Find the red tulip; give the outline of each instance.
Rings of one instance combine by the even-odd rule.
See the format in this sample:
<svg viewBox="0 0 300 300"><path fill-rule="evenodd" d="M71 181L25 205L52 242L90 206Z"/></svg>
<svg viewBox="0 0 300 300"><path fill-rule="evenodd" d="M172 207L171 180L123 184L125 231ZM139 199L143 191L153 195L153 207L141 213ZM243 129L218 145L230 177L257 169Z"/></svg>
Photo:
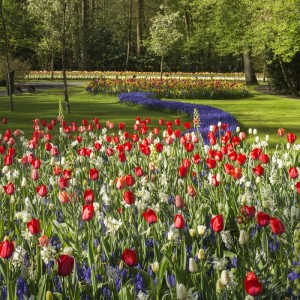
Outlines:
<svg viewBox="0 0 300 300"><path fill-rule="evenodd" d="M58 275L63 276L67 276L71 274L73 270L74 264L74 259L72 256L66 255L60 255L58 259L57 258L58 268Z"/></svg>
<svg viewBox="0 0 300 300"><path fill-rule="evenodd" d="M7 259L11 257L13 253L14 249L14 242L11 242L7 239L5 239L1 242L0 247L0 257L4 259Z"/></svg>
<svg viewBox="0 0 300 300"><path fill-rule="evenodd" d="M9 155L6 155L4 158L4 165L8 166L12 165L13 161L13 157Z"/></svg>
<svg viewBox="0 0 300 300"><path fill-rule="evenodd" d="M251 296L256 296L260 295L262 290L262 286L256 275L252 272L248 272L245 278L244 282L244 286L247 293Z"/></svg>
<svg viewBox="0 0 300 300"><path fill-rule="evenodd" d="M35 181L39 179L39 173L38 169L32 169L31 174L31 178Z"/></svg>
<svg viewBox="0 0 300 300"><path fill-rule="evenodd" d="M134 204L135 200L135 196L133 192L129 190L127 190L124 192L123 199L127 205L128 203L129 205Z"/></svg>
<svg viewBox="0 0 300 300"><path fill-rule="evenodd" d="M293 133L288 133L287 136L287 141L292 144L293 143L295 142L297 138L295 134Z"/></svg>
<svg viewBox="0 0 300 300"><path fill-rule="evenodd" d="M194 149L194 145L191 143L185 143L185 145L184 146L187 152L192 152Z"/></svg>
<svg viewBox="0 0 300 300"><path fill-rule="evenodd" d="M41 161L38 159L36 159L31 163L33 168L35 169L39 169L41 165Z"/></svg>
<svg viewBox="0 0 300 300"><path fill-rule="evenodd" d="M179 177L183 178L187 176L188 173L188 169L184 166L180 166L178 170Z"/></svg>
<svg viewBox="0 0 300 300"><path fill-rule="evenodd" d="M50 243L49 239L46 235L42 235L42 236L38 238L39 244L39 246L43 247L47 247Z"/></svg>
<svg viewBox="0 0 300 300"><path fill-rule="evenodd" d="M226 173L226 174L231 175L231 172L234 170L234 166L230 164L224 164L224 169Z"/></svg>
<svg viewBox="0 0 300 300"><path fill-rule="evenodd" d="M98 180L99 178L99 171L95 168L91 169L90 169L89 175L90 173L90 179L93 180Z"/></svg>
<svg viewBox="0 0 300 300"><path fill-rule="evenodd" d="M129 174L125 176L125 178L127 186L133 186L135 182L135 181L134 177L130 174Z"/></svg>
<svg viewBox="0 0 300 300"><path fill-rule="evenodd" d="M92 219L94 215L94 208L93 204L86 204L88 205L83 205L82 210L82 220L84 221L88 221Z"/></svg>
<svg viewBox="0 0 300 300"><path fill-rule="evenodd" d="M258 212L256 216L256 219L258 224L263 227L269 225L270 221L270 216L267 214L263 212Z"/></svg>
<svg viewBox="0 0 300 300"><path fill-rule="evenodd" d="M3 117L2 122L3 124L7 124L7 118L5 117Z"/></svg>
<svg viewBox="0 0 300 300"><path fill-rule="evenodd" d="M288 172L289 172L289 177L292 179L296 179L298 176L298 169L295 167L291 167Z"/></svg>
<svg viewBox="0 0 300 300"><path fill-rule="evenodd" d="M296 190L299 195L300 193L300 182L297 182L295 185Z"/></svg>
<svg viewBox="0 0 300 300"><path fill-rule="evenodd" d="M260 176L262 176L264 173L264 168L260 165L258 165L252 169L255 175Z"/></svg>
<svg viewBox="0 0 300 300"><path fill-rule="evenodd" d="M279 235L284 233L285 231L285 226L280 219L276 218L270 218L270 227L273 234Z"/></svg>
<svg viewBox="0 0 300 300"><path fill-rule="evenodd" d="M140 177L144 175L142 168L139 166L135 167L135 168L134 172L135 170L135 175L138 177Z"/></svg>
<svg viewBox="0 0 300 300"><path fill-rule="evenodd" d="M244 205L241 209L241 213L243 213L246 217L251 218L253 218L255 216L256 210L254 206L252 206Z"/></svg>
<svg viewBox="0 0 300 300"><path fill-rule="evenodd" d="M153 224L157 222L157 217L156 212L149 208L144 212L142 214L144 218L148 224Z"/></svg>
<svg viewBox="0 0 300 300"><path fill-rule="evenodd" d="M181 214L177 214L174 218L174 222L175 226L177 229L181 229L184 228L185 224L185 222Z"/></svg>
<svg viewBox="0 0 300 300"><path fill-rule="evenodd" d="M135 250L133 250L125 248L125 249L122 254L122 259L125 263L127 266L132 267L136 265L137 263L137 254Z"/></svg>
<svg viewBox="0 0 300 300"><path fill-rule="evenodd" d="M238 154L236 160L236 162L240 165L244 165L244 164L246 160L246 155L242 154Z"/></svg>
<svg viewBox="0 0 300 300"><path fill-rule="evenodd" d="M33 218L31 221L27 222L27 227L31 234L35 235L40 233L41 231L40 223L39 219Z"/></svg>
<svg viewBox="0 0 300 300"><path fill-rule="evenodd" d="M251 158L251 159L255 160L259 159L259 157L262 152L263 151L259 148L254 148L251 152L250 154Z"/></svg>
<svg viewBox="0 0 300 300"><path fill-rule="evenodd" d="M92 203L94 200L94 195L93 190L89 189L87 189L84 194L84 201L87 203Z"/></svg>
<svg viewBox="0 0 300 300"><path fill-rule="evenodd" d="M209 158L207 158L206 161L206 165L207 165L209 169L214 169L216 166L216 160Z"/></svg>
<svg viewBox="0 0 300 300"><path fill-rule="evenodd" d="M69 185L69 180L63 177L59 178L58 184L60 189L61 190L62 190L66 189Z"/></svg>
<svg viewBox="0 0 300 300"><path fill-rule="evenodd" d="M45 197L47 194L47 188L43 183L42 185L37 187L36 190L39 196L41 197Z"/></svg>
<svg viewBox="0 0 300 300"><path fill-rule="evenodd" d="M210 222L211 226L213 230L213 231L217 232L221 232L222 231L224 227L224 222L223 217L220 213L220 215L218 215L212 218Z"/></svg>
<svg viewBox="0 0 300 300"><path fill-rule="evenodd" d="M195 164L199 164L201 162L201 158L199 154L197 153L196 154L195 153L193 157L193 161Z"/></svg>
<svg viewBox="0 0 300 300"><path fill-rule="evenodd" d="M14 185L13 183L9 183L7 186L3 186L3 188L6 194L8 195L12 195L14 193L15 187L14 189Z"/></svg>
<svg viewBox="0 0 300 300"><path fill-rule="evenodd" d="M269 161L269 156L266 154L262 153L261 155L260 153L259 160L262 162L260 163L267 164Z"/></svg>

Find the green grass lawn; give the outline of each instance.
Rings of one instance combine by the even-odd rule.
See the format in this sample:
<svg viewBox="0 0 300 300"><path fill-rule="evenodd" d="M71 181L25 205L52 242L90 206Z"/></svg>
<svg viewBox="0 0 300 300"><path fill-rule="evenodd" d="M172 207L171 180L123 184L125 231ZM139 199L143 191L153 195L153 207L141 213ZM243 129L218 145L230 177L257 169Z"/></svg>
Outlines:
<svg viewBox="0 0 300 300"><path fill-rule="evenodd" d="M236 117L242 130L248 131L248 128L256 128L261 139L263 139L267 133L270 137L270 143L273 146L283 140L277 136L277 129L281 127L285 128L286 132L292 131L300 138L300 99L295 99L272 95L263 94L255 91L252 87L253 97L245 99L231 100L181 100L179 101L210 105L221 109L231 113ZM183 122L192 120L186 116L159 111L149 110L143 107L123 104L118 103L117 97L104 95L93 95L86 93L82 87L69 87L70 96L71 114L65 116L66 120L70 122L74 120L78 122L85 118L91 121L94 117L98 117L104 126L106 120L117 123L121 121L127 124L129 129L134 123L135 116L139 116L142 118L151 117L153 126L156 126L159 118L163 118L166 120L173 120L176 118L181 118ZM9 111L9 97L0 97L0 117L7 117L9 121L7 127L14 129L18 128L31 133L32 125L32 121L36 118L50 120L57 117L58 113L58 105L59 99L63 99L63 91L60 89L50 89L46 91L41 91L35 94L24 93L21 95L14 95L14 112Z"/></svg>

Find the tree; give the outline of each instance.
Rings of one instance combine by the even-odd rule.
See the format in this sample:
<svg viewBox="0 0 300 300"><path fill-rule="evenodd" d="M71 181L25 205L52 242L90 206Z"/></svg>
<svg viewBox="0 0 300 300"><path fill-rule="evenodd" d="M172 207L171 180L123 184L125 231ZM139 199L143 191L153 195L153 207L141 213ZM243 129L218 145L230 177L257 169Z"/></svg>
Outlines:
<svg viewBox="0 0 300 300"><path fill-rule="evenodd" d="M10 51L9 46L9 40L7 32L6 21L4 16L3 1L4 0L0 0L0 15L2 26L2 30L4 35L5 45L5 54L7 70L7 83L10 99L10 110L12 111L14 110L13 103L13 93L12 78L11 74L12 75L10 67L9 56Z"/></svg>
<svg viewBox="0 0 300 300"><path fill-rule="evenodd" d="M71 22L71 18L70 5L71 0L28 0L29 9L31 13L37 16L42 23L45 34L47 34L49 42L49 50L51 48L56 37L57 38L56 45L58 41L61 49L62 72L64 87L64 99L67 113L70 113L70 105L69 100L67 80L66 71L67 59L66 55L67 45L67 35Z"/></svg>
<svg viewBox="0 0 300 300"><path fill-rule="evenodd" d="M179 12L169 13L166 8L163 13L159 12L153 19L153 21L150 30L149 49L153 52L160 57L160 77L162 80L163 68L163 59L169 52L176 43L181 39L183 35L179 30L177 25L179 20Z"/></svg>

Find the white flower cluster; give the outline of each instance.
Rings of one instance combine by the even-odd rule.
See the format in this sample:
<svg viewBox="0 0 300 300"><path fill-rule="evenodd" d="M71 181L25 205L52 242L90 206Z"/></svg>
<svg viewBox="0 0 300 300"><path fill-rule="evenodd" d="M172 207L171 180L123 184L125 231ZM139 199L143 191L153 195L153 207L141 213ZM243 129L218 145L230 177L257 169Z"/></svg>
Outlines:
<svg viewBox="0 0 300 300"><path fill-rule="evenodd" d="M106 233L108 233L115 234L119 229L122 225L123 223L119 220L117 220L111 217L107 217L109 218L104 218L104 224L106 228Z"/></svg>
<svg viewBox="0 0 300 300"><path fill-rule="evenodd" d="M24 259L26 252L26 251L23 247L19 246L15 249L15 250L12 257L12 263L15 268L21 268L22 265L24 265Z"/></svg>
<svg viewBox="0 0 300 300"><path fill-rule="evenodd" d="M223 230L221 233L221 237L223 242L224 242L226 248L230 250L233 246L233 240L230 234L230 231L228 230Z"/></svg>
<svg viewBox="0 0 300 300"><path fill-rule="evenodd" d="M55 247L50 244L52 243L50 243L46 246L42 247L41 252L41 256L43 261L47 264L50 262L48 261L54 260L54 257L56 253Z"/></svg>

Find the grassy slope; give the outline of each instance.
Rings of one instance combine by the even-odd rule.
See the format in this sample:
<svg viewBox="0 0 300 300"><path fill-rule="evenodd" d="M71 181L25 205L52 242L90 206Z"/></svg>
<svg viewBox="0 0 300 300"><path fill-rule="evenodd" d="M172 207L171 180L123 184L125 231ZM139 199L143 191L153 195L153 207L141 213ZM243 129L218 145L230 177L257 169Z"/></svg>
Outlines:
<svg viewBox="0 0 300 300"><path fill-rule="evenodd" d="M300 138L300 100L278 96L264 94L253 91L253 97L247 99L233 100L183 100L194 103L210 105L224 110L234 115L237 119L242 129L246 131L250 128L256 128L261 138L268 134L271 138L271 144L274 145L282 140L277 135L277 129L281 127L285 128L286 132L293 131ZM75 120L79 122L84 118L91 120L95 117L99 117L102 124L107 120L118 123L122 121L127 124L132 125L136 116L140 116L142 118L151 117L153 125L156 126L158 118L163 118L167 120L173 120L178 117L185 121L190 121L188 118L174 114L163 112L150 111L144 108L136 106L128 106L124 104L119 104L116 97L103 95L99 95L95 96L85 93L81 87L69 87L70 94L71 114L65 117L67 121L71 121ZM36 94L30 94L26 93L14 96L14 100L15 112L9 112L9 106L8 97L0 97L0 117L6 116L9 120L8 126L13 129L18 128L30 133L32 126L32 120L38 118L50 120L58 115L58 101L63 98L62 94L62 90L54 89L46 91L42 91Z"/></svg>

